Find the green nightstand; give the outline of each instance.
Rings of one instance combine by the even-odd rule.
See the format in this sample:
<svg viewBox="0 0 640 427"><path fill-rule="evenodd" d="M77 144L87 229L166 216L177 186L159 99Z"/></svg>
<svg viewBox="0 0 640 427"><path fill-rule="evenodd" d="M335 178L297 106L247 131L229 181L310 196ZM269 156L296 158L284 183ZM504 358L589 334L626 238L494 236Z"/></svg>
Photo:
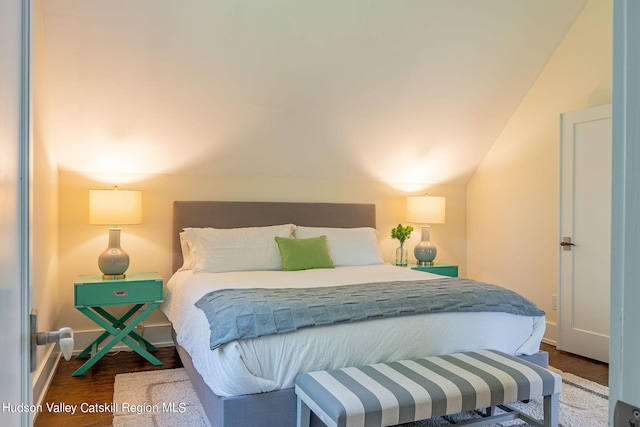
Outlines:
<svg viewBox="0 0 640 427"><path fill-rule="evenodd" d="M458 277L458 265L444 264L435 263L432 265L418 265L415 263L410 263L408 266L414 270L428 272L441 275L453 277Z"/></svg>
<svg viewBox="0 0 640 427"><path fill-rule="evenodd" d="M162 365L162 362L148 351L158 351L155 347L135 332L134 328L141 322L156 308L161 304L163 297L163 281L158 273L129 273L124 279L108 280L103 280L101 275L82 275L77 277L74 288L74 304L77 309L105 330L105 332L77 356L78 360L84 358L91 354L90 358L71 375L78 376L83 374L101 358L116 344L121 341L154 365ZM135 305L118 320L101 307L107 306L129 305ZM110 335L114 336L102 349L97 348ZM137 314L129 323L124 323Z"/></svg>

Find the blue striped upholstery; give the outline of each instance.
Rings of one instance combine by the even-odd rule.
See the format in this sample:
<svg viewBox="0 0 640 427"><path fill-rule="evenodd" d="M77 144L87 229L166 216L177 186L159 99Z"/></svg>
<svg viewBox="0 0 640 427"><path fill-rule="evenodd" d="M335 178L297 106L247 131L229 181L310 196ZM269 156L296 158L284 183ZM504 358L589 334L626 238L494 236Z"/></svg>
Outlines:
<svg viewBox="0 0 640 427"><path fill-rule="evenodd" d="M299 425L308 425L309 410L313 411L328 427L357 427L388 426L471 410L496 406L545 396L545 423L538 425L551 426L557 425L558 394L561 389L561 376L538 366L501 352L490 350L481 350L413 360L375 364L363 367L354 367L300 374L296 380L295 391L298 397ZM511 420L523 414L511 413Z"/></svg>

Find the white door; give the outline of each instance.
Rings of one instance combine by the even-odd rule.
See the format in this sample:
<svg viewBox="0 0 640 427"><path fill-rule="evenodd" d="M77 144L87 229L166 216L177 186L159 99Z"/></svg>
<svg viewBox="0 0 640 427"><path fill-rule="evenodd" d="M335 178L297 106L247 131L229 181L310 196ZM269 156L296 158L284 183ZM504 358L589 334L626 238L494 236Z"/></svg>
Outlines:
<svg viewBox="0 0 640 427"><path fill-rule="evenodd" d="M620 400L640 409L640 313L637 306L640 299L640 229L639 225L640 211L640 149L640 43L640 3L636 0L614 0L613 99L614 130L613 141L613 192L612 257L611 358L609 374L610 398L610 426L631 426L630 420L637 422L639 417L631 411L623 411L615 424L613 420L614 409Z"/></svg>
<svg viewBox="0 0 640 427"><path fill-rule="evenodd" d="M610 265L611 232L612 132L611 105L607 105L561 114L561 153L560 226L559 246L560 258L559 286L560 290L558 348L562 350L605 362L609 361Z"/></svg>
<svg viewBox="0 0 640 427"><path fill-rule="evenodd" d="M32 415L24 405L31 404L32 396L28 352L28 310L30 305L28 251L29 192L28 145L28 55L22 49L23 43L29 44L28 36L23 37L23 31L29 27L29 1L3 0L0 4L0 303L0 323L3 329L0 335L0 348L2 352L0 367L0 400L2 407L0 414L0 426L30 426Z"/></svg>

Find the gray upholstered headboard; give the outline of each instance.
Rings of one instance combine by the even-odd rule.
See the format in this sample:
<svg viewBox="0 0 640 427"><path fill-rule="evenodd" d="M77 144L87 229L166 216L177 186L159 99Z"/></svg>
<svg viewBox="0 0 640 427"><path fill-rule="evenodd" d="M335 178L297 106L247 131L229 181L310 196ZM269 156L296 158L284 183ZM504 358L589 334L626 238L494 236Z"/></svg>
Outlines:
<svg viewBox="0 0 640 427"><path fill-rule="evenodd" d="M172 244L172 266L174 271L181 267L183 262L179 234L186 227L202 227L229 228L278 225L291 223L306 226L351 228L356 227L376 227L374 204L271 202L237 202L215 201L175 201L173 211Z"/></svg>

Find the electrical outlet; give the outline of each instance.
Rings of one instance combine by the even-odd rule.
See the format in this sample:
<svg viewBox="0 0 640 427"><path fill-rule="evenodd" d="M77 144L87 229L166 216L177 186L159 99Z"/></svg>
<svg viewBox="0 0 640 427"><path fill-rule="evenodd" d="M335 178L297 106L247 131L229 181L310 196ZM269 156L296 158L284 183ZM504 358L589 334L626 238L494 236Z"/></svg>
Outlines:
<svg viewBox="0 0 640 427"><path fill-rule="evenodd" d="M135 326L135 331L140 335L142 335L144 330L144 321L142 321L142 322Z"/></svg>
<svg viewBox="0 0 640 427"><path fill-rule="evenodd" d="M552 295L551 298L551 309L553 310L557 310L557 295Z"/></svg>
<svg viewBox="0 0 640 427"><path fill-rule="evenodd" d="M134 329L135 329L136 333L137 333L142 336L144 331L144 319L143 321L136 325ZM147 303L143 305L138 309L137 313L140 313L146 309L151 304Z"/></svg>

